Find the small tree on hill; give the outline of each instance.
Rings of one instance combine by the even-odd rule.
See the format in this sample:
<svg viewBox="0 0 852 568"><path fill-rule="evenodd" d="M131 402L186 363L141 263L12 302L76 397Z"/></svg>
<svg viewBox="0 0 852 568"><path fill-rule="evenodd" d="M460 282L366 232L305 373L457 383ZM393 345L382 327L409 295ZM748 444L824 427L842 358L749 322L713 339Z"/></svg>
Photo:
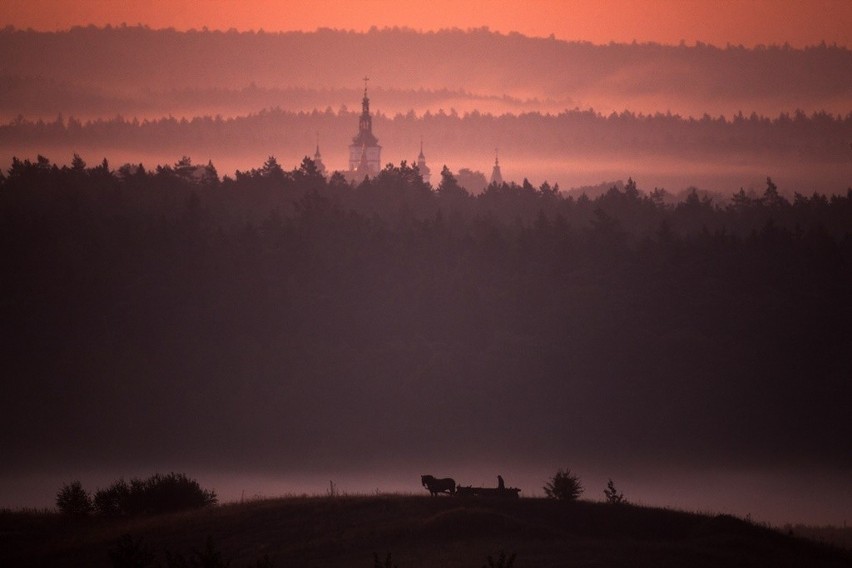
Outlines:
<svg viewBox="0 0 852 568"><path fill-rule="evenodd" d="M613 479L609 479L606 489L604 491L607 503L612 504L623 504L627 503L624 497L623 493L618 492L614 485Z"/></svg>
<svg viewBox="0 0 852 568"><path fill-rule="evenodd" d="M578 476L571 474L570 470L565 470L559 469L544 487L545 493L548 497L563 501L572 502L577 500L584 490L581 484Z"/></svg>
<svg viewBox="0 0 852 568"><path fill-rule="evenodd" d="M93 502L96 513L106 516L116 516L129 514L129 503L130 487L123 479L119 479L108 488L96 491Z"/></svg>
<svg viewBox="0 0 852 568"><path fill-rule="evenodd" d="M77 516L81 516L88 515L92 510L92 503L91 498L78 480L71 483L64 485L57 494L56 501L56 505L60 512L66 515Z"/></svg>

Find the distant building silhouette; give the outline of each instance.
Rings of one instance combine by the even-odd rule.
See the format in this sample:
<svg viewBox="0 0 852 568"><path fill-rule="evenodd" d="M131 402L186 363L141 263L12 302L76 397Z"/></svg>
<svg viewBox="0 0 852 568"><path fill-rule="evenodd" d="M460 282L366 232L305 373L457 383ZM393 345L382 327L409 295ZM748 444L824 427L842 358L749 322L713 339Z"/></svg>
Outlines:
<svg viewBox="0 0 852 568"><path fill-rule="evenodd" d="M381 148L376 137L372 132L372 119L369 108L369 99L367 95L367 84L368 78L365 78L364 95L362 101L362 111L359 121L359 129L349 148L349 171L357 174L360 182L364 176L374 177L381 169Z"/></svg>
<svg viewBox="0 0 852 568"><path fill-rule="evenodd" d="M355 171L357 179L364 179L365 176L374 177L377 172L371 165L367 156L367 147L362 145L360 159L356 168Z"/></svg>
<svg viewBox="0 0 852 568"><path fill-rule="evenodd" d="M499 157L495 149L495 163L491 175L490 184L502 185L503 180L499 164Z"/></svg>
<svg viewBox="0 0 852 568"><path fill-rule="evenodd" d="M218 173L211 160L209 160L207 165L201 165L193 164L191 160L188 156L183 156L175 165L173 169L175 174L180 177L195 185L210 185L218 182Z"/></svg>
<svg viewBox="0 0 852 568"><path fill-rule="evenodd" d="M316 151L313 157L313 160L317 170L324 178L327 174L326 168L322 160L319 145L318 134L317 139Z"/></svg>
<svg viewBox="0 0 852 568"><path fill-rule="evenodd" d="M431 169L427 166L423 150L423 142L421 136L420 152L417 158L417 167L422 178L425 183L430 183L431 175Z"/></svg>

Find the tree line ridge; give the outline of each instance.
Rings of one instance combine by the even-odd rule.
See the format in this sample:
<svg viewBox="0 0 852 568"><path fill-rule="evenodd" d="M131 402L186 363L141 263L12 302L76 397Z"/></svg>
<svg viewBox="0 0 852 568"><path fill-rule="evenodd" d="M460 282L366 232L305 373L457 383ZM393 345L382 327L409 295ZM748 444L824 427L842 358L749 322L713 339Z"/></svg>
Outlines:
<svg viewBox="0 0 852 568"><path fill-rule="evenodd" d="M675 205L631 182L595 197L565 195L550 185L503 184L473 197L447 169L433 188L410 165L388 166L374 178L354 185L320 176L309 159L290 171L274 162L201 187L169 165L117 177L107 163L60 168L45 160L19 161L0 180L0 252L12 277L2 281L2 332L7 339L10 389L47 404L10 406L0 419L0 437L9 458L21 463L50 449L59 459L75 460L73 439L111 447L116 459L174 455L203 457L211 435L221 455L238 454L246 464L297 459L305 454L439 456L456 447L524 459L542 459L555 432L579 432L561 440L580 461L604 451L635 458L650 447L690 463L761 458L767 463L845 464L852 453L840 432L849 430L850 309L852 193L785 197L770 179L761 195L738 194L725 206L695 192ZM357 415L360 432L340 431L340 419ZM635 422L648 425L642 439L622 435ZM311 439L292 434L304 423L311 424ZM536 421L505 420L535 410ZM431 424L425 440L416 424ZM157 404L156 420L146 409Z"/></svg>

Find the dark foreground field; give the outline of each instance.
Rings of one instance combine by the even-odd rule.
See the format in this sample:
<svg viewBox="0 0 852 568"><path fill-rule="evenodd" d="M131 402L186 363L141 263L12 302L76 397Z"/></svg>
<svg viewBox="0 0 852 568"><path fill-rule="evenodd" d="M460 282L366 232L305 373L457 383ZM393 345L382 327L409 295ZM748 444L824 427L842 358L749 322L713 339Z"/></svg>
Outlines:
<svg viewBox="0 0 852 568"><path fill-rule="evenodd" d="M110 520L91 518L75 521L50 514L0 513L0 566L111 566L110 553L125 533L157 555L155 565L166 565L166 550L190 559L194 549L202 551L211 537L213 545L234 568L252 565L267 555L277 567L309 566L324 567L372 567L374 551L384 562L389 552L398 568L439 567L481 568L491 555L498 562L500 550L516 555L515 568L546 567L643 567L796 566L817 567L852 566L851 552L786 535L727 516L708 516L658 509L581 502L569 504L544 499L496 500L394 496L290 498L220 506L198 511L145 518Z"/></svg>

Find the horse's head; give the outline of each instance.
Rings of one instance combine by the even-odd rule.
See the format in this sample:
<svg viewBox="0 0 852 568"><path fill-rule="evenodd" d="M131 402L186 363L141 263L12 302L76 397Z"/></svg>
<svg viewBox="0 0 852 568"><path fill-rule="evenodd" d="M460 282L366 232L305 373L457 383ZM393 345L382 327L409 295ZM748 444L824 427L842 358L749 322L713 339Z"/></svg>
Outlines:
<svg viewBox="0 0 852 568"><path fill-rule="evenodd" d="M434 477L430 475L421 475L421 482L424 487L428 485L428 483L434 480Z"/></svg>

